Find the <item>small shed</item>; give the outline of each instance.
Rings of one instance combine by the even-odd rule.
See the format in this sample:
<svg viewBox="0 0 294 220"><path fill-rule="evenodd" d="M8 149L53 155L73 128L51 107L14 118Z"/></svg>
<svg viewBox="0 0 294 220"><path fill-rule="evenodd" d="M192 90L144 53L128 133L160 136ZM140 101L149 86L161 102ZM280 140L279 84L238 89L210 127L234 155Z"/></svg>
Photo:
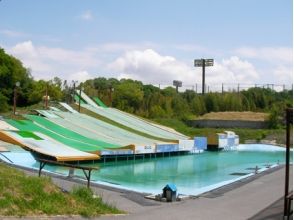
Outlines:
<svg viewBox="0 0 294 220"><path fill-rule="evenodd" d="M171 183L167 184L163 189L163 194L162 196L164 199L165 197L167 202L171 202L176 201L177 189L176 185Z"/></svg>

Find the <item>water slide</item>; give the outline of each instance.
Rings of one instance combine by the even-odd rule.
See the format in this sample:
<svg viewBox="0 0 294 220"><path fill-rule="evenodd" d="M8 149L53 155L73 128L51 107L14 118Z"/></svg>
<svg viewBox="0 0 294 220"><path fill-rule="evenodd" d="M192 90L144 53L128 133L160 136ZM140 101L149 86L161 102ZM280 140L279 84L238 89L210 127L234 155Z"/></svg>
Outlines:
<svg viewBox="0 0 294 220"><path fill-rule="evenodd" d="M137 117L131 116L129 114L123 113L121 111L111 108L106 108L96 107L86 104L82 104L82 108L83 107L98 114L124 125L133 129L153 136L156 137L172 140L188 139L189 137L186 136L178 133L171 132L160 127L152 125L151 123L147 123Z"/></svg>
<svg viewBox="0 0 294 220"><path fill-rule="evenodd" d="M90 98L83 92L81 92L81 98L87 103L82 103L82 106L98 114L116 121L121 124L134 129L148 134L153 136L162 138L166 139L177 140L184 139L188 139L190 138L170 128L167 128L164 126L157 125L148 121L135 116L113 108L105 108L104 102L103 104L100 99L96 97L96 98L93 99L98 103L102 103L104 106L100 107Z"/></svg>
<svg viewBox="0 0 294 220"><path fill-rule="evenodd" d="M153 145L161 142L160 141L144 137L128 131L110 124L94 118L84 114L73 114L66 112L55 112L61 118L47 119L60 125L72 130L85 136L93 139L97 138L104 141L115 144L125 145Z"/></svg>
<svg viewBox="0 0 294 220"><path fill-rule="evenodd" d="M75 94L74 97L74 99L78 104L80 99L81 103L85 104L86 102L81 98L80 97L80 96Z"/></svg>
<svg viewBox="0 0 294 220"><path fill-rule="evenodd" d="M58 118L58 116L53 113L54 112L43 110L34 110L37 112L41 115L42 115L48 118Z"/></svg>
<svg viewBox="0 0 294 220"><path fill-rule="evenodd" d="M85 101L86 102L82 104L85 104L86 103L94 107L97 107L97 104L89 97L82 91L76 90L76 94L79 94L77 95L81 94L81 98L83 99L80 99Z"/></svg>
<svg viewBox="0 0 294 220"><path fill-rule="evenodd" d="M93 100L101 107L107 108L107 106L97 97L93 97Z"/></svg>
<svg viewBox="0 0 294 220"><path fill-rule="evenodd" d="M63 144L71 147L78 150L88 152L95 153L99 153L100 150L104 149L103 147L91 144L79 140L71 139L73 138L67 136L60 131L56 130L54 131L38 125L29 120L15 120L9 119L5 121L9 122L8 123L22 131L39 132L46 135L55 140Z"/></svg>
<svg viewBox="0 0 294 220"><path fill-rule="evenodd" d="M0 130L10 130L17 131L18 129L12 126L6 122L2 120L0 120Z"/></svg>
<svg viewBox="0 0 294 220"><path fill-rule="evenodd" d="M167 130L167 131L177 135L179 135L183 137L183 139L186 139L190 137L184 135L179 132L178 132L172 128L164 126L164 125L157 124L153 122L140 117L134 115L120 110L115 108L111 108L112 111L117 111L122 114L125 114L126 116L135 118L135 119L143 121L145 123L151 124L153 126L161 128L159 129Z"/></svg>
<svg viewBox="0 0 294 220"><path fill-rule="evenodd" d="M55 107L51 106L49 108L54 111L61 111L61 110Z"/></svg>
<svg viewBox="0 0 294 220"><path fill-rule="evenodd" d="M72 113L80 113L74 109L69 105L68 104L63 102L59 102L59 104L65 108L67 110Z"/></svg>
<svg viewBox="0 0 294 220"><path fill-rule="evenodd" d="M49 137L47 140L45 135L41 135L43 137L35 138L37 135L33 133L31 137L24 137L19 133L15 131L6 131L0 130L0 140L3 141L20 146L36 153L52 157L59 161L71 161L92 160L96 160L100 157L97 155L80 151L67 146L60 143L56 143L49 140Z"/></svg>
<svg viewBox="0 0 294 220"><path fill-rule="evenodd" d="M82 107L88 106L96 108L104 117L108 117L113 120L114 119L121 124L132 128L148 134L153 136L157 136L155 134L159 137L167 139L176 140L185 139L189 139L189 137L182 134L178 132L171 128L157 124L136 116L119 110L114 108L107 108L107 106L97 97L93 98L95 102L90 98L83 92L81 92L81 98L87 103L83 103ZM96 105L98 104L99 106Z"/></svg>
<svg viewBox="0 0 294 220"><path fill-rule="evenodd" d="M52 131L63 135L64 136L68 137L73 140L95 146L99 146L99 147L104 149L111 148L119 148L123 146L119 144L114 144L108 143L104 141L96 139L88 138L78 133L59 125L47 119L43 117L32 115L25 115L25 117L31 120L37 124L38 125Z"/></svg>

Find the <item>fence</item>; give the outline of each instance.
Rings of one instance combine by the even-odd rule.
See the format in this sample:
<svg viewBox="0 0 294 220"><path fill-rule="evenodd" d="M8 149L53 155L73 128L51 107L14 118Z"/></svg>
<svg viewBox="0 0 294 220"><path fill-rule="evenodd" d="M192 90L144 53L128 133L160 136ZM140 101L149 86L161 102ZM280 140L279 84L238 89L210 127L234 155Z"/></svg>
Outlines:
<svg viewBox="0 0 294 220"><path fill-rule="evenodd" d="M223 92L221 93L228 92L239 92L243 90L247 90L250 88L262 88L274 90L278 92L283 91L289 90L293 90L293 84L251 84L231 83L222 83L218 84L207 84L205 85L205 89L206 93L213 92ZM179 91L182 92L189 90L195 91L197 93L202 93L202 84L197 84L191 85L193 84L186 84L188 85L183 84L182 87L179 87ZM153 85L162 89L167 88L165 87L173 86L172 84L153 84Z"/></svg>

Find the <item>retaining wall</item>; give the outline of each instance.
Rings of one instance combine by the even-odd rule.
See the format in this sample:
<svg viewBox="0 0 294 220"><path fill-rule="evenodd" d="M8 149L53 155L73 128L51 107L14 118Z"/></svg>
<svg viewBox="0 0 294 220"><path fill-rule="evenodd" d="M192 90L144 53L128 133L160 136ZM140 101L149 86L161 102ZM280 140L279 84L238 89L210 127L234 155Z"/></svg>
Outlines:
<svg viewBox="0 0 294 220"><path fill-rule="evenodd" d="M257 129L267 128L267 122L261 121L250 121L232 120L190 120L189 122L188 120L188 125L193 127L208 128L259 128Z"/></svg>

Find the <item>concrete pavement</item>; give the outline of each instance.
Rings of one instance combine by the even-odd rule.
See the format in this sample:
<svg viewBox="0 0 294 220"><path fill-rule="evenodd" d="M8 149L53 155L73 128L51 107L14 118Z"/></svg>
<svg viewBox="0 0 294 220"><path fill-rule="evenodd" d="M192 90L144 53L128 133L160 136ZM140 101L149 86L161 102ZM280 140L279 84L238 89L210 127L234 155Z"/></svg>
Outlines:
<svg viewBox="0 0 294 220"><path fill-rule="evenodd" d="M104 220L117 219L155 219L166 220L189 219L222 220L230 220L228 219L236 220L241 219L239 220L249 219L257 213L269 206L283 196L284 188L284 169L278 169L276 171L257 177L252 181L246 183L228 192L225 188L217 190L214 192L208 193L198 198L177 203L165 204L163 206L155 207L138 212L133 213L127 216L111 217L100 217ZM222 194L222 190L225 192Z"/></svg>

